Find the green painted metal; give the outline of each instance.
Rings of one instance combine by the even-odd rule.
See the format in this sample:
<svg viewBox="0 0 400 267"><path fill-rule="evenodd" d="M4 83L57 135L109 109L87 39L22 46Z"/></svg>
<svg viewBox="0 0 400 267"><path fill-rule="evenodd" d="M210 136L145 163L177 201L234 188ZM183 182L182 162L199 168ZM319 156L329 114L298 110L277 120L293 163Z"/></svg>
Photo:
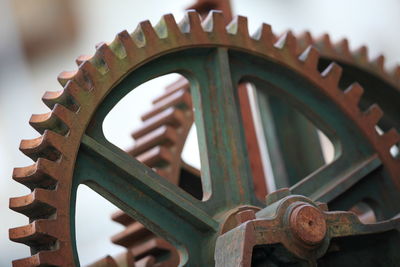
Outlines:
<svg viewBox="0 0 400 267"><path fill-rule="evenodd" d="M246 149L237 93L238 82L246 81L254 84L261 94L265 90L270 95L281 96L298 109L333 141L336 151L336 157L333 163L317 170L306 178L292 187L293 193L309 196L315 201L322 200L334 203L339 198L355 184L361 182L372 173L378 172L382 179L373 181L386 189L391 182L381 167L381 163L363 135L343 113L311 84L299 75L278 64L251 54L220 47L221 48L192 48L162 56L142 66L125 77L109 94L98 108L87 127L86 134L83 138L74 174L74 192L80 183L86 184L150 229L176 246L181 254L181 263L190 266L212 266L214 262L214 249L219 230L228 212L243 205L250 205L264 207L255 197ZM172 185L107 141L102 131L103 120L110 110L128 93L141 84L153 78L174 72L184 75L190 82L196 115L195 120L198 133L202 167L203 201L195 199L182 190ZM349 195L344 202L336 202L337 209L346 206L353 197ZM388 217L399 211L394 208L382 213L384 217ZM399 197L389 192L387 201L398 200ZM74 214L74 196L71 200L71 214ZM275 176L278 184L282 178L277 172ZM263 125L268 130L268 118ZM383 192L378 192L377 197L383 197ZM73 234L74 223L70 222Z"/></svg>
<svg viewBox="0 0 400 267"><path fill-rule="evenodd" d="M253 83L258 91L258 95L262 95L264 89L268 95L281 96L299 110L311 121L328 136L335 146L335 159L332 163L317 170L292 187L293 193L312 197L315 196L314 200L325 201L329 203L356 183L361 179L369 180L369 176L376 169L379 173L381 180L374 180L376 188L382 190L378 192L370 192L374 189L365 191L365 197L371 195L379 202L386 198L385 204L380 205L380 210L375 211L380 214L386 214L385 219L395 215L398 208L394 207L399 198L393 186L385 189L385 184L392 184L389 177L385 172L375 154L361 133L346 122L347 118L344 116L313 90L313 84L304 84L302 80L297 80L294 73L285 73L285 69L255 57L250 57L239 53L231 56L231 63L238 68L231 68L237 76L245 76L246 81ZM269 108L260 106L264 127L267 132L270 119L269 114L265 117L262 111ZM275 173L276 184L280 184L281 174ZM350 206L342 207L334 205L340 211ZM350 203L352 197L347 195ZM275 151L271 151L273 159ZM343 185L340 181L346 182ZM383 197L385 194L389 198Z"/></svg>
<svg viewBox="0 0 400 267"><path fill-rule="evenodd" d="M302 114L294 109L280 97L274 96L268 96L263 89L258 95L259 106L262 110L265 124L264 126L267 145L271 148L274 160L273 167L274 173L280 177L278 181L277 188L286 187L290 187L325 164L325 162L317 130Z"/></svg>
<svg viewBox="0 0 400 267"><path fill-rule="evenodd" d="M202 166L202 179L211 181L211 192L210 202L217 206L234 207L240 205L257 204L254 194L251 171L249 165L244 136L244 130L242 126L237 90L238 83L231 78L228 50L224 48L220 48L215 51L211 50L209 54L205 54L199 65L195 62L192 66L198 83L191 87L195 111L195 121L198 132L199 143ZM209 188L204 188L204 192L209 192Z"/></svg>

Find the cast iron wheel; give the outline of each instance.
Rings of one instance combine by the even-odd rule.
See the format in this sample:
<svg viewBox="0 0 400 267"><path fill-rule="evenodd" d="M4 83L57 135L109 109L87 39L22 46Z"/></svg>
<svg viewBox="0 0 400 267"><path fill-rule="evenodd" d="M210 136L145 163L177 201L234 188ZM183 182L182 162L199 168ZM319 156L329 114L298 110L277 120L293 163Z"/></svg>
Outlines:
<svg viewBox="0 0 400 267"><path fill-rule="evenodd" d="M256 198L246 150L236 88L240 82L251 82L259 92L280 95L300 110L333 140L337 152L334 162L315 172L292 187L293 193L309 197L313 201L336 202L335 207L345 210L367 196L375 201L377 214L382 218L390 218L399 213L399 160L390 155L390 148L399 142L400 136L394 129L380 135L374 128L383 114L375 104L363 113L357 106L363 89L356 83L344 92L337 87L342 70L333 63L322 73L317 71L318 52L310 46L299 57L289 34L275 42L269 25L263 25L253 38L248 36L246 18L238 17L225 29L222 14L213 11L202 24L197 13L190 11L178 26L171 15L166 15L154 29L149 22L143 22L133 34L121 32L112 43L98 46L96 55L80 64L78 71L61 74L60 79L64 87L63 92L46 94L43 101L53 110L48 114L32 116L30 124L42 134L40 138L22 141L20 150L37 162L32 166L14 169L13 178L33 190L30 195L11 199L9 207L30 217L30 225L10 229L10 238L14 241L24 243L31 247L32 257L15 261L14 266L70 266L79 265L75 244L75 229L74 223L76 190L79 184L86 184L151 230L176 246L180 255L180 265L199 266L213 266L215 243L228 216L244 207L262 208L266 205ZM198 200L172 184L106 140L102 131L102 121L120 99L136 87L148 80L172 72L180 73L189 80L195 109L195 117L201 151L203 200ZM346 190L356 184L356 190ZM371 194L370 187L375 189Z"/></svg>

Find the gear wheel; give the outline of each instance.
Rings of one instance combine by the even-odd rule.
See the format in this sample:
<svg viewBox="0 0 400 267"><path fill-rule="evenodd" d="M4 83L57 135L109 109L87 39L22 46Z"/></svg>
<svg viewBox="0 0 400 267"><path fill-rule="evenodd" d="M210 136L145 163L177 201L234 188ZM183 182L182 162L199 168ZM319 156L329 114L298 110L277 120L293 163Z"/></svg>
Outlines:
<svg viewBox="0 0 400 267"><path fill-rule="evenodd" d="M390 148L400 140L397 130L390 130L380 136L374 128L383 114L376 105L362 113L357 106L363 89L355 83L344 92L337 87L341 73L340 67L332 63L322 74L317 70L318 52L310 46L298 58L294 40L287 34L275 43L269 25L263 25L254 38L248 36L246 18L238 17L225 29L222 14L213 11L202 25L197 13L190 11L178 26L171 15L166 15L154 29L148 22L141 23L132 35L122 31L112 43L98 46L96 54L79 65L78 71L62 73L59 78L65 89L58 93L47 93L42 100L53 110L45 115L33 115L30 124L43 135L39 138L21 142L21 150L36 162L32 166L15 169L13 178L34 190L30 195L10 199L10 208L29 216L31 224L9 230L12 241L24 243L31 247L32 257L15 261L14 266L37 266L41 265L70 266L79 264L75 248L73 223L76 187L81 183L86 183L149 228L176 246L180 256L180 264L207 266L213 264L213 247L224 220L230 212L244 205L263 206L254 196L239 117L231 82L224 74L232 65L228 61L228 56L238 64L246 64L237 59L246 56L253 65L265 68L241 69L255 72L240 76L236 68L231 69L235 82L243 76L260 88L271 82L274 89L284 86L288 88L296 105L309 105L305 112L327 129L329 125L336 129L331 134L340 138L344 160L337 160L333 168L326 168L291 187L294 193L306 195L313 200L332 200L373 171L375 176L368 177L381 189L390 184L395 192L399 187L400 163L390 153ZM101 130L101 123L108 111L130 90L146 80L146 72L161 75L173 71L182 72L195 86L191 88L196 110L195 117L199 124L199 138L204 143L203 160L209 158L202 171L203 201L199 201L180 190L106 141ZM389 217L397 213L395 202L398 197L391 191L386 191L384 216ZM193 61L187 67L188 61L176 59L189 57ZM294 87L303 88L310 87L309 91L299 90ZM345 165L352 158L356 164ZM290 74L292 80L282 79ZM351 141L341 137L354 137ZM314 114L324 110L319 117ZM344 197L343 203L349 200Z"/></svg>
<svg viewBox="0 0 400 267"><path fill-rule="evenodd" d="M347 39L343 39L333 44L329 35L325 34L318 38L313 37L308 31L297 37L299 52L310 45L316 47L321 54L319 68L322 69L328 65L331 61L337 62L343 69L343 74L339 86L343 88L350 83L357 81L364 87L365 93L360 104L361 108L365 109L373 103L377 103L383 110L385 114L379 123L379 127L386 130L393 126L398 130L400 129L400 110L396 102L391 100L399 98L400 92L400 66L396 66L392 69L388 71L385 67L385 57L381 55L371 60L368 56L368 50L366 46L362 46L353 52L349 48L349 43Z"/></svg>
<svg viewBox="0 0 400 267"><path fill-rule="evenodd" d="M400 93L400 69L399 65L389 72L384 68L384 57L380 56L373 60L369 60L366 45L354 51L350 51L347 39L343 39L335 44L331 42L331 37L327 34L315 39L308 31L295 38L297 45L296 49L300 55L310 44L317 49L321 55L319 61L319 69L323 70L334 60L344 69L339 84L344 91L351 82L358 81L367 92L363 96L360 106L364 110L376 100L384 111L384 117L379 122L380 128L385 129L387 125L396 125L400 121L398 109L395 101L389 101L388 97L398 98ZM159 168L153 164L147 165L156 169L162 176L176 184L190 185L192 195L200 196L201 186L198 181L200 175L184 164L180 158L182 142L187 135L188 127L174 128L176 134L185 133L178 138L179 142L173 142L179 149L170 149L175 159ZM189 84L184 78L167 87L165 93L153 100L154 108L142 116L144 125L131 135L141 146L142 142L137 140L144 129L150 129L149 124L153 125L153 129L162 125L168 128L171 121L167 120L163 123L158 119L149 119L149 114L158 117L157 111L162 106L167 106L170 113L179 111L180 107L188 107L190 103L182 97L180 101L171 96L185 90L185 94L189 93ZM119 211L112 216L113 220L124 225L126 229L112 237L112 242L125 247L129 250L137 251L146 244L152 235L155 241L160 239L147 230L144 236L139 223L130 218L125 212ZM251 113L244 120L247 124L245 133L249 155L251 162L256 194L261 200L265 195L265 180L260 161L260 151L250 147L256 142L254 126L252 122ZM148 250L142 251L137 258L158 254L163 249L152 246ZM164 143L170 144L170 138L166 137L158 142L162 147ZM353 207L352 211L363 217L363 211ZM193 121L193 116L187 117L186 125L191 125ZM142 152L143 156L155 149L150 145L150 151ZM365 219L372 223L375 218L370 216ZM130 154L146 164L137 154ZM191 104L189 108L185 108L185 112L191 112ZM250 106L242 107L242 110L250 110ZM290 31L280 36L294 34ZM250 102L244 95L244 103ZM291 146L295 146L297 140L293 140ZM162 170L174 170L175 171L166 173ZM188 168L193 175L187 175ZM258 148L257 142L253 147ZM170 253L177 254L175 250ZM161 151L157 145L157 151ZM199 189L193 191L193 187ZM159 242L153 242L155 246ZM242 114L244 119L246 114ZM176 170L181 170L182 174ZM163 101L162 105L158 104Z"/></svg>

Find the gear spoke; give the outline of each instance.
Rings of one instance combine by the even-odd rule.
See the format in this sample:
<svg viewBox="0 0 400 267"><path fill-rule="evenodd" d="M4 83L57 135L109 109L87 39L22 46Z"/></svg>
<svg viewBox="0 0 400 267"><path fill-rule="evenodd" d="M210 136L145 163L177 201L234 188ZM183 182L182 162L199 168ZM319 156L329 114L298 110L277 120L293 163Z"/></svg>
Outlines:
<svg viewBox="0 0 400 267"><path fill-rule="evenodd" d="M112 43L98 45L95 55L81 57L77 60L79 68L75 71L61 73L59 80L64 88L62 92L46 94L43 101L53 110L46 114L32 116L30 123L43 136L21 142L20 150L35 161L34 165L14 169L13 178L33 190L31 194L10 199L10 208L29 217L31 224L10 229L10 239L30 246L32 256L14 262L14 266L72 266L79 265L75 244L75 228L74 224L77 187L83 182L177 248L180 266L215 266L215 242L220 234L228 236L249 220L257 221L264 216L275 221L278 230L290 225L291 234L285 230L279 236L285 238L284 246L296 255L314 265L316 259L336 253L341 244L327 251L329 242L323 243L325 234L314 236L314 227L323 224L306 221L310 213L319 223L326 212L326 204L311 201L326 201L330 207L347 210L364 202L369 205L378 221L398 215L398 199L400 166L398 156L391 151L399 146L400 134L395 130L379 126L384 113L377 105L362 105L363 88L355 82L346 89L341 87L341 68L333 63L320 73L318 52L312 47L298 52L295 38L289 33L276 40L269 25L263 24L253 37L249 36L246 18L238 17L227 26L222 14L213 11L202 23L197 13L190 11L181 23L177 24L171 15L165 15L154 28L147 22L142 22L133 33L120 32ZM107 141L103 134L103 120L112 108L127 94L148 80L173 72L181 74L190 82L202 164L203 203L164 179L154 171ZM267 207L255 214L264 205L256 200L253 178L246 144L245 133L238 88L241 83L252 83L260 94L273 95L297 109L331 140L335 151L335 162L319 169L292 187L292 193L308 195L312 200L307 200L302 196L288 197L289 188L267 195ZM297 157L283 160L289 165L301 165L299 157L308 156L310 147L306 144ZM232 239L223 244L228 260L232 259L232 247L239 244ZM272 170L273 176L278 186L284 177L279 171ZM186 93L185 106L176 108L191 110L191 102ZM268 159L277 157L267 144ZM159 104L156 114L164 112L168 106ZM164 258L156 259L149 255L160 267ZM252 245L246 255L251 261ZM314 243L321 251L314 255ZM180 152L170 146L168 153ZM268 226L267 230L275 237L276 233ZM303 226L312 228L305 235ZM300 199L307 205L296 206ZM296 181L305 175L293 175ZM250 227L255 233L261 229ZM270 238L262 232L261 238ZM295 243L285 237L295 238ZM284 209L282 202L289 204Z"/></svg>
<svg viewBox="0 0 400 267"><path fill-rule="evenodd" d="M202 164L202 176L203 181L206 185L204 191L210 193L210 191L219 193L212 194L212 201L221 202L226 201L228 206L242 204L255 204L255 199L249 164L247 157L244 136L244 131L241 120L240 111L237 94L237 87L231 78L230 71L228 50L225 48L216 48L199 67L202 70L194 73L199 85L192 88L193 99L195 110L200 111L196 113L196 119Z"/></svg>
<svg viewBox="0 0 400 267"><path fill-rule="evenodd" d="M267 145L273 155L271 165L273 172L279 174L279 178L275 181L277 188L286 187L290 187L320 167L324 165L324 159L317 131L314 125L302 116L300 112L292 108L286 103L278 97L271 96L267 96L263 94L258 94L258 98L260 111L263 115L263 120L264 132Z"/></svg>
<svg viewBox="0 0 400 267"><path fill-rule="evenodd" d="M371 156L357 161L357 163L353 163L344 157L342 157L335 161L331 164L323 167L296 184L290 190L295 194L304 195L309 197L314 201L319 201L328 203L341 194L349 189L353 185L365 177L380 166L381 166L381 162L377 155L375 154Z"/></svg>
<svg viewBox="0 0 400 267"><path fill-rule="evenodd" d="M111 146L105 146L88 136L84 136L82 140L82 149L78 156L82 161L78 160L75 176L80 183L85 183L130 215L136 218L152 231L175 243L182 243L188 239L188 235L196 235L203 231L216 231L217 224L200 206L195 199L177 187L171 184L141 163L127 154Z"/></svg>

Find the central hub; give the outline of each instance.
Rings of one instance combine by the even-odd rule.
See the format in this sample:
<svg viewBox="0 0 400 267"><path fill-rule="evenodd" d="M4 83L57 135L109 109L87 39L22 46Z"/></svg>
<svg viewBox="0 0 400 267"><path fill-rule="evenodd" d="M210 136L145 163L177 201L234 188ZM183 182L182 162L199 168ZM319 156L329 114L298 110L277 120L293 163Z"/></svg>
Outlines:
<svg viewBox="0 0 400 267"><path fill-rule="evenodd" d="M304 243L311 245L315 245L323 241L325 237L327 229L325 218L323 213L317 208L309 204L302 204L294 208L294 209L290 215L289 222L290 228L295 237Z"/></svg>

